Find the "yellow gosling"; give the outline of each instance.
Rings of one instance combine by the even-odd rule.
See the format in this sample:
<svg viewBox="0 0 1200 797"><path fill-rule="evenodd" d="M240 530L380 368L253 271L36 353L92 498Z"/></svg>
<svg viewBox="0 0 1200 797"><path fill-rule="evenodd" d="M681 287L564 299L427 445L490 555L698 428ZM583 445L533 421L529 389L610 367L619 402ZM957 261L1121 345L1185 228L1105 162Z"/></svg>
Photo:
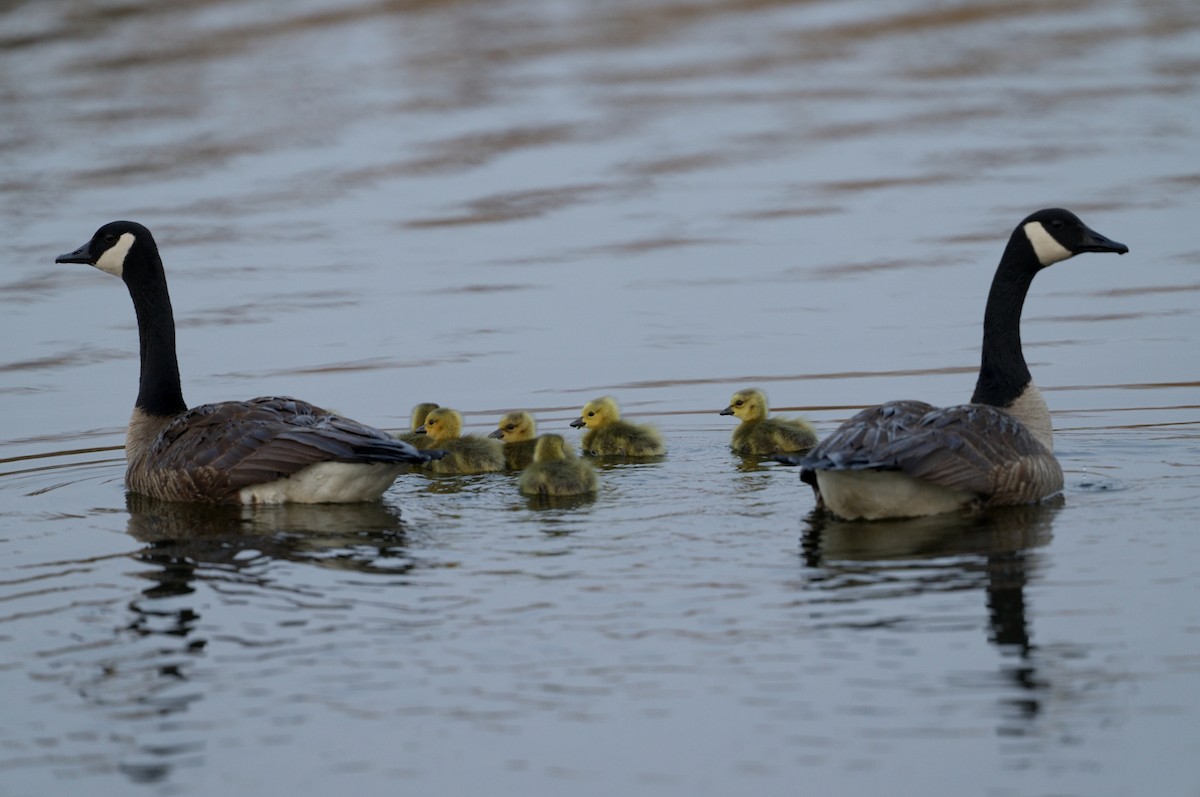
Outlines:
<svg viewBox="0 0 1200 797"><path fill-rule="evenodd" d="M588 402L583 408L581 416L570 424L574 428L587 427L581 442L583 453L593 456L656 457L665 455L666 447L659 432L652 426L636 424L621 420L619 407L615 399L609 395Z"/></svg>
<svg viewBox="0 0 1200 797"><path fill-rule="evenodd" d="M502 471L505 467L503 445L497 441L475 435L462 435L462 416L455 410L443 406L429 412L421 429L431 440L431 447L446 451L445 457L433 463L437 467L429 467L429 471L437 474L464 475Z"/></svg>
<svg viewBox="0 0 1200 797"><path fill-rule="evenodd" d="M732 434L731 446L734 452L742 456L769 456L806 450L818 443L815 431L805 420L776 417L769 417L769 406L764 392L757 389L745 389L734 393L729 406L720 412L721 415L732 415L742 421Z"/></svg>
<svg viewBox="0 0 1200 797"><path fill-rule="evenodd" d="M533 463L523 471L518 480L518 487L521 493L533 496L570 496L587 494L597 491L597 477L591 465L575 456L567 446L563 437L556 434L546 434L537 438Z"/></svg>
<svg viewBox="0 0 1200 797"><path fill-rule="evenodd" d="M431 402L423 402L414 406L411 415L409 432L398 435L399 439L410 444L419 449L428 449L433 447L431 438L423 432L417 431L424 423L429 413L433 410L439 408L438 404Z"/></svg>
<svg viewBox="0 0 1200 797"><path fill-rule="evenodd" d="M537 436L535 420L530 413L523 411L514 411L502 416L496 429L487 436L502 441L507 470L521 470L527 467L533 462Z"/></svg>

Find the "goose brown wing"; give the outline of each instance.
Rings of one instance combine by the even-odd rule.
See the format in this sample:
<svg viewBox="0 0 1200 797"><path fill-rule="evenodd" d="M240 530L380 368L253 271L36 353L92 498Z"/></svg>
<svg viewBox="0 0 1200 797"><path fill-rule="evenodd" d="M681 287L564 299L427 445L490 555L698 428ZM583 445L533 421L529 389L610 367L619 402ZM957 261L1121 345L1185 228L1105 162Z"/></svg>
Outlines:
<svg viewBox="0 0 1200 797"><path fill-rule="evenodd" d="M879 453L885 450L897 440L908 436L918 427L923 416L936 408L924 402L912 400L897 400L865 409L850 418L797 461L805 470L828 470L861 469L888 467L880 458Z"/></svg>
<svg viewBox="0 0 1200 797"><path fill-rule="evenodd" d="M1062 470L1054 456L1021 422L1005 411L988 405L969 404L933 410L922 417L914 433L903 438L897 437L880 455L896 467L911 476L950 488L964 490L988 497L991 503L1022 503L1039 499L1060 490L1063 484Z"/></svg>
<svg viewBox="0 0 1200 797"><path fill-rule="evenodd" d="M868 409L846 422L800 462L808 470L899 470L915 478L988 497L992 503L1020 503L1037 499L1062 489L1062 470L1050 452L1015 417L993 406L974 404L935 409L921 402L897 402Z"/></svg>
<svg viewBox="0 0 1200 797"><path fill-rule="evenodd" d="M334 414L306 402L284 397L266 397L246 401L217 403L195 407L174 420L156 440L151 456L161 468L225 479L230 491L279 479L320 462L369 463L421 463L431 458L431 452L423 452L374 428Z"/></svg>

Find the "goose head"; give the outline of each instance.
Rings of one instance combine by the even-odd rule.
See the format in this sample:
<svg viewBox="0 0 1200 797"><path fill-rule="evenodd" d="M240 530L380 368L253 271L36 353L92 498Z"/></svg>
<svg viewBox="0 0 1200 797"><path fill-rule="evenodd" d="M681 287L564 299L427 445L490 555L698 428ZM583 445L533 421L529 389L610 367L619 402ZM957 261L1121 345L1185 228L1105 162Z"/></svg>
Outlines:
<svg viewBox="0 0 1200 797"><path fill-rule="evenodd" d="M536 423L533 417L528 412L520 411L515 411L507 414L500 419L497 429L490 433L489 437L503 440L506 444L533 440L536 436Z"/></svg>
<svg viewBox="0 0 1200 797"><path fill-rule="evenodd" d="M428 414L423 425L415 431L423 432L431 437L436 445L439 442L452 440L461 436L462 426L462 417L457 411L444 407L437 407Z"/></svg>
<svg viewBox="0 0 1200 797"><path fill-rule="evenodd" d="M121 278L127 283L142 281L156 272L161 274L162 268L156 244L149 230L141 224L129 221L114 221L100 227L89 241L74 251L56 257L55 263L80 263L90 265Z"/></svg>
<svg viewBox="0 0 1200 797"><path fill-rule="evenodd" d="M585 427L589 429L594 429L620 419L620 412L616 400L609 395L590 401L584 406L580 417L571 422L570 426L574 428Z"/></svg>
<svg viewBox="0 0 1200 797"><path fill-rule="evenodd" d="M732 415L743 421L765 419L768 414L768 406L766 396L760 389L744 389L733 394L730 405L718 414L725 415Z"/></svg>
<svg viewBox="0 0 1200 797"><path fill-rule="evenodd" d="M1017 229L1024 235L1032 249L1040 269L1085 252L1112 252L1123 254L1129 251L1127 246L1106 237L1088 227L1074 214L1067 210L1055 208L1041 210L1032 214L1022 221Z"/></svg>
<svg viewBox="0 0 1200 797"><path fill-rule="evenodd" d="M544 434L538 437L534 453L534 462L539 463L566 460L570 454L563 437L556 434Z"/></svg>

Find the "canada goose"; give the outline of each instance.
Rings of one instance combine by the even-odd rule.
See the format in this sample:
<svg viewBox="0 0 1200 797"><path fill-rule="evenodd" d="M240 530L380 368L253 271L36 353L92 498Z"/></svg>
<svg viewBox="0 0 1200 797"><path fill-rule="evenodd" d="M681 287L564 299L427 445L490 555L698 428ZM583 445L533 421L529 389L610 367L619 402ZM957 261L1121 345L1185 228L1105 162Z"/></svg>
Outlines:
<svg viewBox="0 0 1200 797"><path fill-rule="evenodd" d="M807 450L816 444L817 438L814 429L804 420L775 417L770 419L767 399L763 391L756 389L744 389L733 394L730 404L719 414L735 416L743 422L732 432L731 446L734 452L742 456L767 456Z"/></svg>
<svg viewBox="0 0 1200 797"><path fill-rule="evenodd" d="M518 480L518 489L523 494L541 496L569 496L586 494L597 491L597 477L591 465L575 456L567 447L563 437L556 434L545 434L537 438L533 463L522 472Z"/></svg>
<svg viewBox="0 0 1200 797"><path fill-rule="evenodd" d="M466 475L502 471L505 467L503 447L498 441L470 434L462 435L462 417L457 411L443 406L430 411L419 431L423 430L432 440L435 447L446 452L443 458L429 463L427 470L439 474Z"/></svg>
<svg viewBox="0 0 1200 797"><path fill-rule="evenodd" d="M503 416L498 423L498 428L489 434L488 437L502 440L507 470L521 470L529 466L533 461L537 435L535 421L530 413L522 411L513 411Z"/></svg>
<svg viewBox="0 0 1200 797"><path fill-rule="evenodd" d="M409 432L398 435L399 439L419 449L433 448L432 440L426 433L417 431L424 423L429 413L433 410L438 408L438 404L431 402L423 402L414 406L411 415Z"/></svg>
<svg viewBox="0 0 1200 797"><path fill-rule="evenodd" d="M801 477L815 488L819 502L844 519L876 519L937 514L972 504L990 506L1032 503L1058 493L1063 487L1062 469L1053 455L1051 423L1047 406L1033 382L1022 353L1019 318L1031 282L1039 270L1083 252L1128 252L1128 247L1096 233L1065 209L1045 209L1028 216L1014 229L994 276L985 309L981 365L971 404L940 408L918 401L894 401L860 411L797 461L803 467Z"/></svg>
<svg viewBox="0 0 1200 797"><path fill-rule="evenodd" d="M131 492L169 501L200 501L233 503L350 502L378 499L409 463L420 463L441 455L437 452L421 452L381 431L287 396L207 404L189 410L183 401L175 342L175 326L162 262L152 234L141 224L119 220L103 226L79 249L56 257L56 263L83 263L122 278L131 294L139 329L141 370L138 396L126 435L126 487Z"/></svg>
<svg viewBox="0 0 1200 797"><path fill-rule="evenodd" d="M581 416L569 425L574 428L587 427L581 442L582 452L594 456L655 457L665 455L666 448L659 432L651 426L635 424L620 419L620 412L616 400L609 395L588 402L583 408Z"/></svg>

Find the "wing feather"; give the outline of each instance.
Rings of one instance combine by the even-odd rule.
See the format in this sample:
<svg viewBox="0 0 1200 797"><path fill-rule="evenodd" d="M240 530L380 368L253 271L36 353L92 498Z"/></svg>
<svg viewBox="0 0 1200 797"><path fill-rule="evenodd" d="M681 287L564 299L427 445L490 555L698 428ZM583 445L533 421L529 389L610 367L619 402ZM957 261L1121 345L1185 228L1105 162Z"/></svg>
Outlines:
<svg viewBox="0 0 1200 797"><path fill-rule="evenodd" d="M1062 470L1052 455L1021 422L1001 409L976 403L937 409L922 402L902 401L871 407L850 418L799 462L807 470L897 470L915 478L950 488L974 493L997 503L1024 503L1061 490Z"/></svg>
<svg viewBox="0 0 1200 797"><path fill-rule="evenodd" d="M158 436L147 455L160 470L191 474L193 478L233 494L242 488L281 479L319 462L370 463L421 463L430 459L430 452L423 452L379 430L289 397L263 397L246 401L234 401L198 406L174 419Z"/></svg>

